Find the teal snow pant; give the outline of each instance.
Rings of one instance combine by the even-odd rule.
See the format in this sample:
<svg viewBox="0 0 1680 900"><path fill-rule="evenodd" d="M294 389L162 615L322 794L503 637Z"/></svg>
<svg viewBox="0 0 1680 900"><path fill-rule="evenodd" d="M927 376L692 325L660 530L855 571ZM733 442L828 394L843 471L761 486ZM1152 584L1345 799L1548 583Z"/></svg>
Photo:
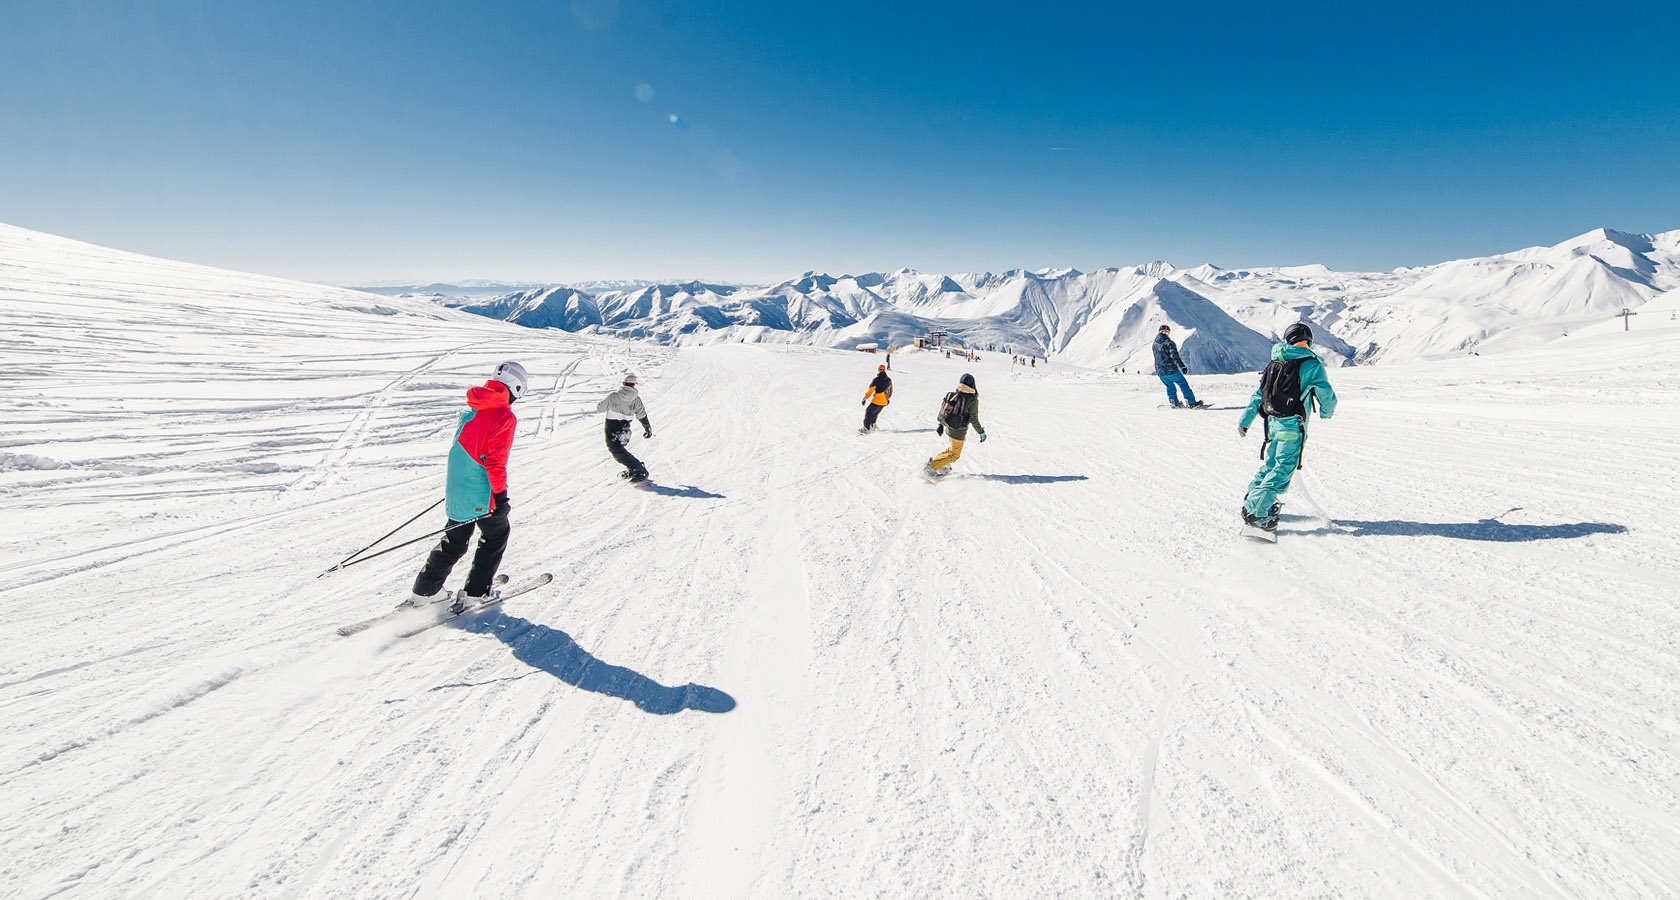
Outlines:
<svg viewBox="0 0 1680 900"><path fill-rule="evenodd" d="M1272 505L1286 492L1299 465L1305 433L1300 416L1267 418L1267 442L1264 448L1263 462L1249 486L1245 499L1244 508L1250 515L1263 519L1269 516Z"/></svg>

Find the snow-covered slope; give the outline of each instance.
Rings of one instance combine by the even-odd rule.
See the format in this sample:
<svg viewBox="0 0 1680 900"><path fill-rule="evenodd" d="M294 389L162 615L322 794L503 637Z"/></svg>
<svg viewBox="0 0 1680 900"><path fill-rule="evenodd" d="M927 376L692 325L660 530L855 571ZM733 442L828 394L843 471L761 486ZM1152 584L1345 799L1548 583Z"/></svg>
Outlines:
<svg viewBox="0 0 1680 900"><path fill-rule="evenodd" d="M847 348L866 341L902 345L938 327L970 346L995 346L1097 368L1133 367L1159 324L1173 324L1179 333L1197 333L1200 371L1236 373L1253 365L1256 344L1272 341L1295 321L1313 325L1319 350L1335 360L1399 362L1431 356L1532 345L1625 307L1636 307L1659 292L1680 287L1680 231L1644 236L1601 229L1556 245L1385 273L1343 273L1318 265L1226 270L1208 264L1183 271L1163 262L1087 273L1070 270L943 275L911 271L836 277L811 273L768 288L725 285L659 285L596 295L604 318L531 312L531 291L464 307L480 313L550 327L646 337L681 346L735 341L803 344ZM1162 280L1177 285L1176 319L1154 298ZM1129 319L1137 306L1146 318Z"/></svg>
<svg viewBox="0 0 1680 900"><path fill-rule="evenodd" d="M0 233L0 312L7 366L0 459L0 600L7 614L0 646L0 893L9 898L1067 897L1658 898L1680 883L1680 722L1676 722L1680 502L1680 330L1661 314L1513 354L1333 371L1341 412L1314 427L1277 546L1236 544L1235 511L1258 447L1231 427L1254 376L1195 376L1213 412L1166 412L1154 378L908 352L894 358L895 394L876 435L857 436L858 398L879 357L795 347L662 347L537 330L345 292L160 262L9 230ZM320 579L315 575L437 500L462 389L511 356L532 370L511 465L514 532L504 569L555 572L555 584L472 620L405 640L382 628L345 640L331 631L404 595L429 541ZM614 479L593 405L629 365L641 370L656 439L636 442L659 486L635 492ZM965 369L978 375L989 442L970 442L952 480L930 487L909 474L942 443L929 429L939 399ZM391 540L441 525L433 514Z"/></svg>

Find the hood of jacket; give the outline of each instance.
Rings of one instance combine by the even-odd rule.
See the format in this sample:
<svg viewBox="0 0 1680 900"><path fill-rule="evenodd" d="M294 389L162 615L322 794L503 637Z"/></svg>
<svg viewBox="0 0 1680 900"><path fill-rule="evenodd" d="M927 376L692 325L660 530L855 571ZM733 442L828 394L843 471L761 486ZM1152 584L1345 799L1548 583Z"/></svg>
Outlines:
<svg viewBox="0 0 1680 900"><path fill-rule="evenodd" d="M1272 359L1277 361L1297 359L1317 359L1316 354L1308 347L1301 347L1280 342L1274 346L1272 353Z"/></svg>
<svg viewBox="0 0 1680 900"><path fill-rule="evenodd" d="M510 407L511 398L505 385L497 381L490 381L479 387L469 388L467 392L467 403L470 408L476 410L484 410Z"/></svg>

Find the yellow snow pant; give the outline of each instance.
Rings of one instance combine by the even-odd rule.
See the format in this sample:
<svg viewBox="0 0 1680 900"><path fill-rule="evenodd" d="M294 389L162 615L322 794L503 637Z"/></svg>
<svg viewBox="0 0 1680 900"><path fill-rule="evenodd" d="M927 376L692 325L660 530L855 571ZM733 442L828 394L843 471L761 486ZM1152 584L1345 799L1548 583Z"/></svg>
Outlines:
<svg viewBox="0 0 1680 900"><path fill-rule="evenodd" d="M954 438L949 438L950 445L948 449L935 456L929 461L929 465L936 470L944 468L959 459L963 450L964 441Z"/></svg>

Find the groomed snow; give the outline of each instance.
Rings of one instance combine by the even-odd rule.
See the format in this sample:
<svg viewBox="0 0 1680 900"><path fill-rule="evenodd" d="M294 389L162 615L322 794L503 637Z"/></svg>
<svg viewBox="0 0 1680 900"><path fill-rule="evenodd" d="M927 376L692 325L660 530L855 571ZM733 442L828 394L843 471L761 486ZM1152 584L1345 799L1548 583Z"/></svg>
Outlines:
<svg viewBox="0 0 1680 900"><path fill-rule="evenodd" d="M1316 421L1277 546L1238 540L1235 511L1260 447L1233 428L1254 376L1191 377L1213 412L1169 412L1155 378L895 354L895 397L875 435L857 436L861 395L879 356L734 344L676 350L528 329L404 302L151 260L0 230L0 324L8 363L0 460L4 637L0 644L0 898L1061 897L1659 898L1680 887L1680 720L1676 719L1680 505L1680 330L1657 315L1502 356L1331 371L1343 405L1334 421ZM556 583L468 622L403 641L384 628L345 640L332 628L380 611L407 591L425 543L319 579L318 573L435 501L461 390L510 357L533 372L511 466L514 530L506 572L553 571ZM635 492L616 480L592 406L629 364L641 373L656 438L636 443L659 487ZM989 442L971 442L952 480L930 487L912 473L938 446L931 412L964 370L978 376Z"/></svg>

